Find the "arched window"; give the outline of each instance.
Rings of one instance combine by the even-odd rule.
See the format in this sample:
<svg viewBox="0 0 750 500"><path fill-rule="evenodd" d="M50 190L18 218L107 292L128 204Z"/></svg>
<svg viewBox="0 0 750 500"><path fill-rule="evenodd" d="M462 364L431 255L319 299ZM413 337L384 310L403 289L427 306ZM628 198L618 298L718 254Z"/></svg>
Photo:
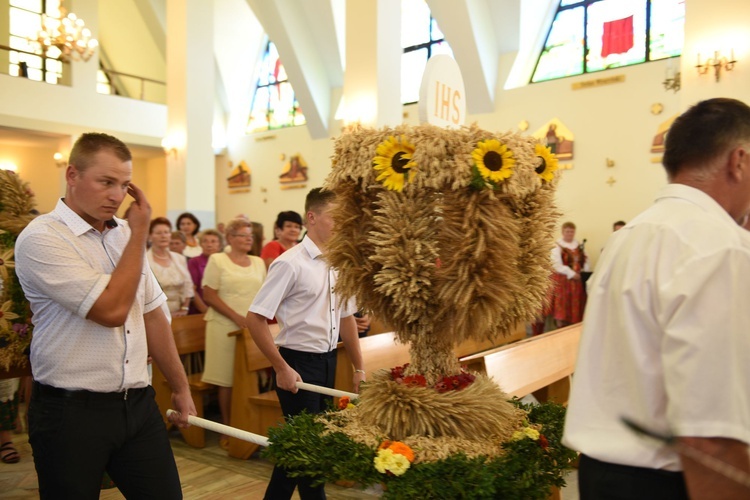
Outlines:
<svg viewBox="0 0 750 500"><path fill-rule="evenodd" d="M684 37L685 0L562 0L559 6L531 80L537 82L647 62L681 55Z"/></svg>
<svg viewBox="0 0 750 500"><path fill-rule="evenodd" d="M427 60L434 55L439 54L453 55L452 50L431 14L427 3L423 0L401 0L401 44L403 48L403 53L401 61L401 103L406 104L417 102L419 98L419 89Z"/></svg>
<svg viewBox="0 0 750 500"><path fill-rule="evenodd" d="M250 133L293 126L304 125L306 122L284 68L280 61L276 46L269 40L266 45L266 49L261 59L257 84L251 108L250 118L246 131Z"/></svg>
<svg viewBox="0 0 750 500"><path fill-rule="evenodd" d="M42 13L54 17L59 17L60 0L10 0L9 21L9 47L16 50L9 51L9 75L26 77L33 80L56 84L63 76L63 63L56 57L45 57L31 54L37 52L38 44L29 41L29 38L35 39L42 25ZM50 49L49 54L54 51Z"/></svg>

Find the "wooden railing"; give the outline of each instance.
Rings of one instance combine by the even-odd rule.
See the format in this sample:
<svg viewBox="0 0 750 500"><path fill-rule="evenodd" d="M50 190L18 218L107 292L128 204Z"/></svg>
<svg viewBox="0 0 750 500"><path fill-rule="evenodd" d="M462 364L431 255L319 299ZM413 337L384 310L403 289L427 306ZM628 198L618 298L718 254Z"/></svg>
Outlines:
<svg viewBox="0 0 750 500"><path fill-rule="evenodd" d="M116 90L115 94L140 100L165 104L166 102L166 82L162 81L130 74L109 69L101 68L107 75L111 86ZM137 89L137 98L135 95L134 88ZM132 85L129 81L135 80Z"/></svg>

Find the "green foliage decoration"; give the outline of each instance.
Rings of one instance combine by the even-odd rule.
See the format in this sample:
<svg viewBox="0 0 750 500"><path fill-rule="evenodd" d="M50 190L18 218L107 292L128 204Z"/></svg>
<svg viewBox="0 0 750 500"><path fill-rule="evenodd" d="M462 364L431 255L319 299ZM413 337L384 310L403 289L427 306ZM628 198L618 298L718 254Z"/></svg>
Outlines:
<svg viewBox="0 0 750 500"><path fill-rule="evenodd" d="M471 457L461 454L454 454L442 460L430 462L416 462L401 476L379 473L373 465L377 450L352 440L343 433L326 431L324 421L337 418L337 411L333 410L320 415L302 414L287 420L283 426L269 429L269 438L272 444L262 453L264 457L287 469L289 475L296 477L305 476L314 478L317 483L345 480L353 482L363 488L376 484L382 484L384 488L383 498L393 500L422 499L544 499L549 496L550 488L565 486L564 476L577 454L561 444L565 408L557 403L545 403L538 405L525 405L514 398L513 403L527 412L529 424L539 428L542 438L537 440L524 438L504 443L505 454L494 457L481 456Z"/></svg>

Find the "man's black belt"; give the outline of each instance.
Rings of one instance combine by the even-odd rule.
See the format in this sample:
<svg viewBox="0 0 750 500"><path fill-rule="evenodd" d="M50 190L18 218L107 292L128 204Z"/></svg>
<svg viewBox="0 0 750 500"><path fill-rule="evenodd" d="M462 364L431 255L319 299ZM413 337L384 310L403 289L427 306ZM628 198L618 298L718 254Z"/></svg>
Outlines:
<svg viewBox="0 0 750 500"><path fill-rule="evenodd" d="M33 389L37 395L45 397L62 398L80 400L126 400L130 397L141 393L147 390L147 388L133 388L118 392L96 392L85 390L69 390L42 384L38 382L34 382Z"/></svg>
<svg viewBox="0 0 750 500"><path fill-rule="evenodd" d="M332 351L321 353L315 353L311 352L301 351L290 349L283 347L279 347L279 351L298 358L323 359L327 359L331 358L336 357L337 353L337 349L333 349Z"/></svg>

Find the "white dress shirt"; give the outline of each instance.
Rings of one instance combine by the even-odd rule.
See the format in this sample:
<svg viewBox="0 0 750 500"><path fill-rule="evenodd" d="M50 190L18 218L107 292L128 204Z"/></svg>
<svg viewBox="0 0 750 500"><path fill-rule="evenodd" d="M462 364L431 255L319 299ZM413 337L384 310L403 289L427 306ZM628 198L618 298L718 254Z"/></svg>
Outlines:
<svg viewBox="0 0 750 500"><path fill-rule="evenodd" d="M342 317L350 316L356 312L352 301L344 302L334 292L337 273L331 269L323 258L320 250L309 237L305 237L301 243L286 251L271 264L266 280L254 300L249 310L270 319L276 317L280 325L280 331L275 340L276 345L299 351L318 353L324 353L335 349L338 341L340 321Z"/></svg>
<svg viewBox="0 0 750 500"><path fill-rule="evenodd" d="M654 431L682 436L731 438L750 444L750 233L741 228L709 195L685 185L671 184L662 189L654 205L610 237L591 280L583 330L565 426L563 443L596 459L612 463L676 471L682 468L676 452L659 442L636 435L619 421L623 415Z"/></svg>
<svg viewBox="0 0 750 500"><path fill-rule="evenodd" d="M135 300L122 327L108 328L85 318L106 287L130 237L130 231L126 221L115 219L117 226L100 233L59 200L54 211L35 218L19 236L16 243L16 271L33 313L34 328L30 359L35 381L59 388L100 392L113 392L148 386L147 358L148 352L143 315L160 306L166 300L144 257L141 277Z"/></svg>

